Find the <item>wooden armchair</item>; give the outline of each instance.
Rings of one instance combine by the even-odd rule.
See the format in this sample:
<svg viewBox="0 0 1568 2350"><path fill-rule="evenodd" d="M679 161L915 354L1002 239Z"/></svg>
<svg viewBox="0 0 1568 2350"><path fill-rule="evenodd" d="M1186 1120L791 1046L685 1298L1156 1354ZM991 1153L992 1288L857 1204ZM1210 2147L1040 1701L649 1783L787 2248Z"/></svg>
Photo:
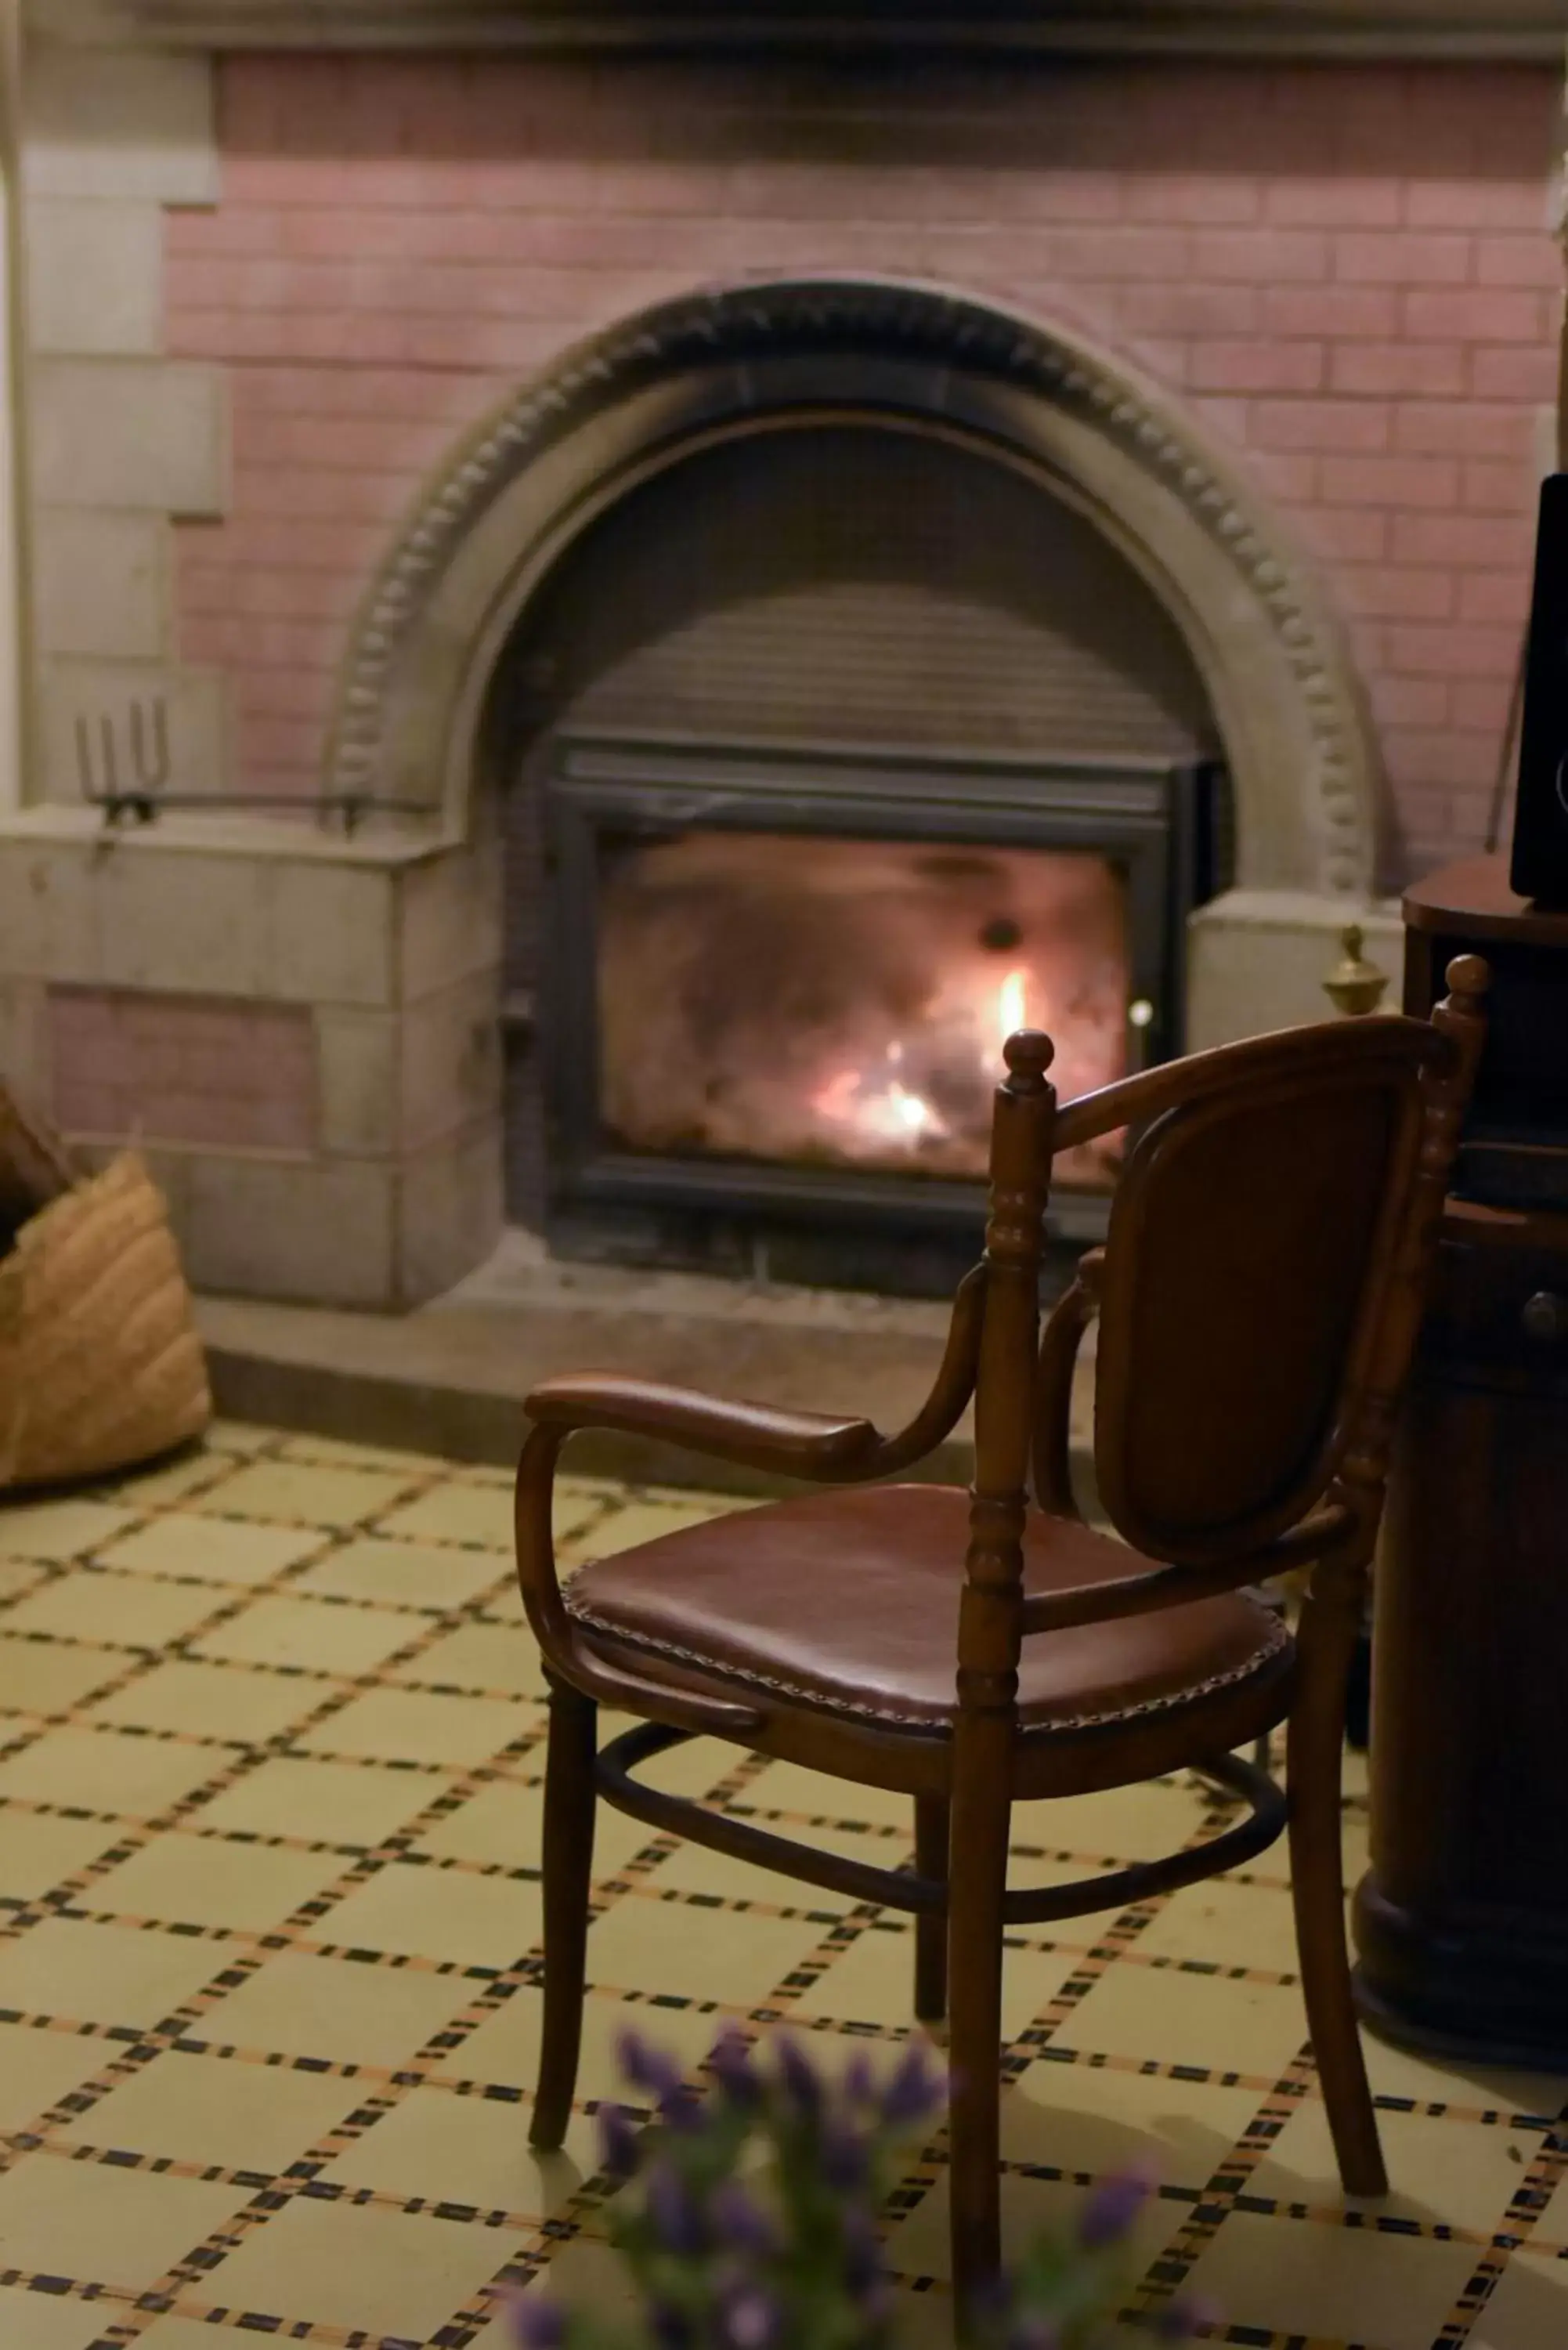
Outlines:
<svg viewBox="0 0 1568 2350"><path fill-rule="evenodd" d="M1391 1420L1411 1356L1455 1143L1483 1035L1484 963L1463 957L1430 1024L1391 1015L1294 1030L1169 1064L1058 1108L1044 1035L1012 1036L995 1106L985 1257L961 1285L931 1397L902 1433L884 1437L867 1419L779 1412L607 1378L557 1378L534 1392L516 1492L519 1583L552 1681L544 1835L545 2026L532 2139L559 2145L574 2093L579 2041L596 1792L649 1825L839 1892L915 1913L915 2013L950 2021L954 2290L966 2295L997 2266L1000 2004L1003 1929L1125 1906L1249 1860L1289 1826L1304 2002L1345 2189L1368 2196L1386 2184L1352 2003L1344 1930L1339 1807L1345 1685L1381 1509ZM716 1519L585 1568L563 1593L551 1554L552 1478L565 1440L583 1427L621 1429L835 1489ZM636 1765L696 1732L911 1796L916 1835L912 1875L814 1850L638 1783ZM1246 1816L1204 1846L1065 1887L1007 1888L1011 1806L1196 1767L1246 1800ZM1134 1131L1106 1237L1039 1330L1041 1236L1053 1155L1125 1127ZM1102 1505L1121 1541L1081 1523L1068 1483L1068 1397L1078 1341L1097 1310L1095 1455ZM949 1433L974 1396L976 1471L973 1491L888 1482ZM1311 1588L1294 1635L1242 1588L1305 1567ZM1288 1720L1288 1795L1236 1751ZM596 1700L643 1718L597 1752Z"/></svg>

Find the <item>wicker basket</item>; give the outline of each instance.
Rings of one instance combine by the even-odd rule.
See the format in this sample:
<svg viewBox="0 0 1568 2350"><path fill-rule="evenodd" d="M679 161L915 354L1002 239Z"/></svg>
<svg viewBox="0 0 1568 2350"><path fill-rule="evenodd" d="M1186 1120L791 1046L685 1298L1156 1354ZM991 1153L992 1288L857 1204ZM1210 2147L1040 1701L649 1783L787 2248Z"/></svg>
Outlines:
<svg viewBox="0 0 1568 2350"><path fill-rule="evenodd" d="M59 1191L19 1227L10 1252L0 1257L0 1489L60 1482L121 1469L156 1456L201 1433L213 1415L204 1359L162 1199L140 1157L126 1152L99 1172Z"/></svg>

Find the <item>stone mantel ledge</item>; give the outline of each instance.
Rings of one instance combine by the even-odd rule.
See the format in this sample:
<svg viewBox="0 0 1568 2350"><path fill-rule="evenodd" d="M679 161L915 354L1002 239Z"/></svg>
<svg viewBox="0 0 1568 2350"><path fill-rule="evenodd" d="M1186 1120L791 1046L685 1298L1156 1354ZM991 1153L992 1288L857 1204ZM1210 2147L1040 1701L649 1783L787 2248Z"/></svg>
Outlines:
<svg viewBox="0 0 1568 2350"><path fill-rule="evenodd" d="M138 38L184 47L419 47L551 51L663 50L723 47L777 51L937 48L971 51L1303 57L1563 59L1568 38L1565 0L26 0L32 28L57 37L117 41Z"/></svg>
<svg viewBox="0 0 1568 2350"><path fill-rule="evenodd" d="M427 864L462 846L433 822L415 825L368 813L361 830L351 836L303 820L246 813L175 811L147 825L130 823L109 828L94 810L56 801L0 809L0 840L97 848L105 856L193 853L311 865L344 865L370 869L400 869Z"/></svg>

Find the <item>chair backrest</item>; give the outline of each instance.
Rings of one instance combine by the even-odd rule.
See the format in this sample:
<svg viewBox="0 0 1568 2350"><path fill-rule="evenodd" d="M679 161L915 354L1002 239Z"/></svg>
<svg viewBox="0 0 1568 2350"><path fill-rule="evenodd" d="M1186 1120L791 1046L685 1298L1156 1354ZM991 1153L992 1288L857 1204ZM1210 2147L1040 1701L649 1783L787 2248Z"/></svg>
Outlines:
<svg viewBox="0 0 1568 2350"><path fill-rule="evenodd" d="M1058 1108L1045 1076L1052 1047L1040 1035L1012 1038L994 1128L985 1301L975 1390L977 1453L969 1584L999 1596L1017 1585L1024 1419L1035 1430L1036 1463L1052 1409L1062 1415L1082 1311L1070 1295L1036 1356L1033 1288L1051 1158L1122 1126L1134 1132L1094 1281L1099 1309L1094 1451L1101 1506L1133 1547L1172 1566L1216 1567L1262 1551L1303 1519L1353 1465L1375 1524L1391 1413L1408 1367L1453 1155L1484 1032L1485 965L1468 956L1450 967L1451 994L1427 1023L1397 1016L1335 1021L1194 1055Z"/></svg>
<svg viewBox="0 0 1568 2350"><path fill-rule="evenodd" d="M1116 1529L1139 1550L1176 1564L1195 1564L1266 1545L1321 1499L1354 1437L1386 1312L1404 1303L1395 1279L1414 1207L1428 1107L1422 1079L1443 1061L1443 1040L1428 1024L1397 1018L1325 1024L1195 1062L1173 1070L1170 1103L1146 1125L1130 1150L1112 1208L1101 1275L1094 1454L1100 1501Z"/></svg>

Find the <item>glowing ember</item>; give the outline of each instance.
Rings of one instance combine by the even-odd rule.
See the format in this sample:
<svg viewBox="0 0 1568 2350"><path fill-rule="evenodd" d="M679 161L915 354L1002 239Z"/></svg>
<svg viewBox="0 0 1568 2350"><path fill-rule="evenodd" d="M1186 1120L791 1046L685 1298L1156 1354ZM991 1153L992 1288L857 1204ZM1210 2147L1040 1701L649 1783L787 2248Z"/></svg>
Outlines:
<svg viewBox="0 0 1568 2350"><path fill-rule="evenodd" d="M846 1068L839 1070L810 1097L810 1107L825 1124L869 1140L903 1144L912 1149L923 1142L946 1139L951 1130L929 1101L905 1087L897 1076ZM887 1051L887 1062L895 1066L902 1058L902 1045L895 1042Z"/></svg>

